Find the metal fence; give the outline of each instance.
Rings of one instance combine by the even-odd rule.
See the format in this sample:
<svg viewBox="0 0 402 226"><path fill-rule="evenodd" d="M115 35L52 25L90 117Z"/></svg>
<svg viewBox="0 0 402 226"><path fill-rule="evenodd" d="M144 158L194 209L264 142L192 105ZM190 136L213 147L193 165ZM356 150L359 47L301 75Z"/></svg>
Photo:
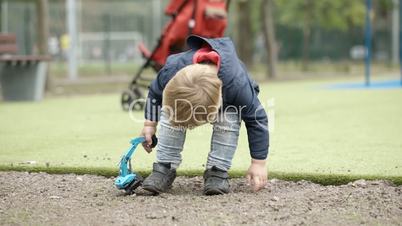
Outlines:
<svg viewBox="0 0 402 226"><path fill-rule="evenodd" d="M115 63L131 61L136 62L142 61L135 46L140 42L151 48L155 45L164 25L170 19L162 13L169 0L121 0L117 1L97 0L78 0L76 9L78 28L78 62L83 63L106 60ZM37 28L35 1L9 0L1 0L1 25L2 32L11 32L17 34L19 50L20 54L30 54L36 52L36 26ZM313 29L311 38L310 55L311 60L349 60L352 48L364 44L364 33L363 28L349 31L333 31L322 29ZM57 59L64 60L68 43L66 19L66 0L49 0L49 52ZM297 60L301 58L303 37L301 30L277 24L276 29L276 36L279 46L279 60ZM392 53L391 40L391 18L387 17L377 21L377 25L374 30L373 45L374 59L382 61L390 61ZM236 41L236 7L231 7L229 14L230 22L226 33ZM264 59L263 44L258 29L254 46L255 59ZM233 6L236 1L232 1Z"/></svg>
<svg viewBox="0 0 402 226"><path fill-rule="evenodd" d="M155 45L164 24L169 19L163 16L163 10L167 1L153 0L146 1L142 0L121 0L117 1L91 0L77 0L76 6L76 10L78 30L78 62L83 63L96 61L109 60L113 62L124 62L129 60L135 62L139 62L141 57L136 50L138 43L142 42L150 48ZM9 32L17 34L17 41L20 54L31 54L37 52L35 44L37 34L35 30L37 26L35 1L2 0L1 5L2 10L1 16L2 32ZM66 2L63 0L49 0L49 52L54 58L62 60L66 58L67 51L69 43L69 38L67 34L66 13Z"/></svg>

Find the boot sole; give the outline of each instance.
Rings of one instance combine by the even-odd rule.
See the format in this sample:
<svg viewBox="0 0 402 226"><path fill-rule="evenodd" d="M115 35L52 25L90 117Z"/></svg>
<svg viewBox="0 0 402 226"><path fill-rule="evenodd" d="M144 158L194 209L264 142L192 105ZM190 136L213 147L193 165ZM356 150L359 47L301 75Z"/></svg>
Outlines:
<svg viewBox="0 0 402 226"><path fill-rule="evenodd" d="M221 195L229 193L228 191L224 191L220 189L207 189L209 190L204 190L204 195Z"/></svg>
<svg viewBox="0 0 402 226"><path fill-rule="evenodd" d="M149 186L145 185L145 186L143 185L142 187L143 189L152 193L155 195L157 195L161 193L163 193L163 191L161 191L155 187L153 186Z"/></svg>

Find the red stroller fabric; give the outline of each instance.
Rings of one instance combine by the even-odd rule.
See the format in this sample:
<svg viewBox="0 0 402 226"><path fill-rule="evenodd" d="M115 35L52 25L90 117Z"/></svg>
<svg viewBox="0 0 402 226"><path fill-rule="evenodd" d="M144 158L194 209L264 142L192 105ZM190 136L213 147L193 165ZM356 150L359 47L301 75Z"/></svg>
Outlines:
<svg viewBox="0 0 402 226"><path fill-rule="evenodd" d="M167 57L171 54L183 51L185 48L185 40L188 35L193 34L211 38L223 37L225 29L227 25L227 9L225 0L171 0L165 10L165 13L173 17L172 21L165 26L160 42L154 51L151 57L152 61L159 65L164 65Z"/></svg>

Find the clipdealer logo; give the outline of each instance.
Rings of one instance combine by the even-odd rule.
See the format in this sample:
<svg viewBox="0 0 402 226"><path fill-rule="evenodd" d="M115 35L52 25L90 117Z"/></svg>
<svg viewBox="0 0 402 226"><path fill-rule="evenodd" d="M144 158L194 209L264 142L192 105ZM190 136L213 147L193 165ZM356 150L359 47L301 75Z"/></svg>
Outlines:
<svg viewBox="0 0 402 226"><path fill-rule="evenodd" d="M185 99L176 99L175 102L175 107L179 104L187 104L192 110L192 114L188 116L188 118L184 120L178 120L174 114L169 114L169 120L174 120L182 122L185 122L190 119L197 120L196 115L202 113L210 112L207 117L210 120L207 122L212 124L221 120L231 123L233 122L233 117L228 117L228 115L238 114L240 120L242 117L242 113L243 109L247 109L247 105L241 106L228 105L223 108L222 106L218 108L215 106L192 106L191 102ZM147 118L155 120L159 120L159 114L162 110L170 113L174 112L173 108L167 106L161 107L163 106L155 105L157 100L153 99L137 99L130 104L129 112L128 113L131 120L136 123L144 123L144 115L140 111L136 111L134 107L139 104L145 106L149 109L145 109L147 113L153 115L147 115ZM260 127L272 133L274 132L275 128L275 99L273 98L268 99L256 108L253 115L255 120ZM264 117L260 117L265 115L266 113L268 120L268 124ZM211 108L215 108L211 112Z"/></svg>

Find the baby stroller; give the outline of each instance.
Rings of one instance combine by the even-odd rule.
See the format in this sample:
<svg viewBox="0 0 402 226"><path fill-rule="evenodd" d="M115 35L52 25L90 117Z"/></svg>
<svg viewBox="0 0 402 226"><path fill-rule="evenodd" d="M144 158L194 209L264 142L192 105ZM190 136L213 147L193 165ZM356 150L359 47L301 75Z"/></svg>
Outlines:
<svg viewBox="0 0 402 226"><path fill-rule="evenodd" d="M128 89L123 92L121 98L121 103L122 107L125 111L132 110L142 110L145 104L144 101L136 101L144 98L143 90L149 87L149 83L154 79L142 76L144 69L151 67L157 72L163 67L168 55L183 51L187 48L185 42L187 36L191 34L212 38L223 37L227 23L227 13L230 0L171 0L165 10L165 14L173 18L165 27L155 47L151 53L142 43L138 47L140 52L146 60L134 77L130 84Z"/></svg>

